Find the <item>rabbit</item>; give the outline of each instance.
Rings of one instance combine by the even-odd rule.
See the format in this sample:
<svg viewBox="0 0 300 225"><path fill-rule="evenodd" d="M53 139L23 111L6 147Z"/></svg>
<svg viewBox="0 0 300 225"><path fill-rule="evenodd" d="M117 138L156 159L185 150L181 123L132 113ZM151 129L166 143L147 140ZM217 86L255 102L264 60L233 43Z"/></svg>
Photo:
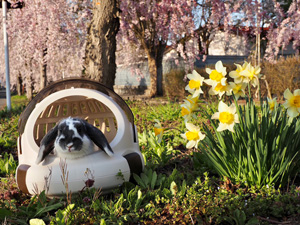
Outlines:
<svg viewBox="0 0 300 225"><path fill-rule="evenodd" d="M36 164L41 163L45 158L48 155L55 149L57 156L62 158L73 159L79 158L94 152L94 144L106 152L106 154L112 157L114 153L109 144L106 138L102 132L98 129L84 120L79 118L75 118L69 117L58 122L56 126L49 131L43 138L41 142L38 155L36 160Z"/></svg>

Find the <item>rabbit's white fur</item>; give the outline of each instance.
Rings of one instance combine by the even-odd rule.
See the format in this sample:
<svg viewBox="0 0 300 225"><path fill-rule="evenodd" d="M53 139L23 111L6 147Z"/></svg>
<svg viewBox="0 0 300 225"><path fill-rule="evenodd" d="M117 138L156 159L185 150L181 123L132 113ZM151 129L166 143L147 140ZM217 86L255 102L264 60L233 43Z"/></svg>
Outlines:
<svg viewBox="0 0 300 225"><path fill-rule="evenodd" d="M73 146L69 149L71 150L66 152L59 144L60 139L65 138L67 138L62 134L63 135L57 137L54 144L54 148L56 152L56 153L59 157L64 158L73 159L82 157L89 154L93 153L94 149L94 144L86 134L83 135L83 137L80 136L75 126L75 123L80 123L80 121L77 121L72 118L68 117L70 118L65 119L66 124L69 128L70 131L71 129L74 133L73 138L77 137L77 138L81 139L83 144L81 150L79 151L73 151L75 150Z"/></svg>

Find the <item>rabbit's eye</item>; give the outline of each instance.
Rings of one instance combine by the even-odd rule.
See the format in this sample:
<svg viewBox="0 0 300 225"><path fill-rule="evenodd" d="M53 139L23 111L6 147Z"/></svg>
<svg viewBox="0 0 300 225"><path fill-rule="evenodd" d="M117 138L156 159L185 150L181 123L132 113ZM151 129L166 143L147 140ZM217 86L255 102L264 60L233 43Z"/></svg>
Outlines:
<svg viewBox="0 0 300 225"><path fill-rule="evenodd" d="M82 135L82 128L81 127L77 127L77 130L78 134Z"/></svg>

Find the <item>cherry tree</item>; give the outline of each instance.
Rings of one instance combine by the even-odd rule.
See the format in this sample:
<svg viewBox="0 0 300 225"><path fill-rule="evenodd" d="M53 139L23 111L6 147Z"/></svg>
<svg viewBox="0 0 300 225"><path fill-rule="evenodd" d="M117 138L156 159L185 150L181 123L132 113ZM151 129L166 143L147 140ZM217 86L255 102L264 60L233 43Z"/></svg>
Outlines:
<svg viewBox="0 0 300 225"><path fill-rule="evenodd" d="M300 50L300 0L293 0L286 14L282 16L280 21L277 21L277 23L271 27L271 29L268 35L269 43L266 52L266 58L270 61L274 61L281 50L286 49L290 42L292 42L292 47L296 50L298 55ZM278 11L283 14L283 10L280 7L278 2Z"/></svg>
<svg viewBox="0 0 300 225"><path fill-rule="evenodd" d="M80 76L82 70L86 33L86 22L90 16L90 1L76 1L54 0L30 0L25 1L25 7L21 9L15 9L10 11L7 19L10 48L10 61L11 83L15 85L22 80L26 85L28 97L31 98L33 89L39 90L44 87L48 82L62 78L64 76Z"/></svg>
<svg viewBox="0 0 300 225"><path fill-rule="evenodd" d="M274 0L265 1L253 0L240 1L242 0L208 0L186 1L160 0L145 0L141 1L133 0L125 0L120 3L121 12L121 30L118 36L119 40L118 63L131 63L140 61L146 58L148 61L148 65L150 76L150 96L162 93L161 81L162 79L162 61L166 48L171 48L176 49L181 57L193 64L197 54L202 54L207 55L209 46L216 34L221 28L225 33L225 38L229 41L229 34L235 26L244 37L258 36L255 53L259 59L261 34L262 30L260 26L271 18L270 7L273 9ZM246 44L250 41L248 38Z"/></svg>
<svg viewBox="0 0 300 225"><path fill-rule="evenodd" d="M148 62L148 67L150 75L150 86L149 95L154 96L157 94L162 95L162 71L163 73L162 63L167 44L173 48L180 50L182 56L190 59L194 60L196 48L192 45L185 44L184 47L180 41L186 37L194 37L194 30L195 28L193 18L194 0L122 0L120 3L121 14L120 31L118 35L119 51L118 62L132 64L140 59L147 58Z"/></svg>
<svg viewBox="0 0 300 225"><path fill-rule="evenodd" d="M259 64L261 59L261 54L263 54L266 47L268 30L271 30L273 26L277 26L278 22L282 19L284 13L281 5L275 0L229 0L224 2L224 6L225 12L223 12L224 16L223 25L224 23L224 29L228 34L234 27L234 30L238 30L239 34L243 35L245 39L245 45L249 45L249 43L255 43L255 48L252 55L255 62L255 64ZM261 46L261 43L264 43L264 46Z"/></svg>
<svg viewBox="0 0 300 225"><path fill-rule="evenodd" d="M228 25L227 21L228 17L227 14L229 10L226 8L228 4L226 5L224 1L220 0L198 0L196 6L194 10L195 31L198 36L198 45L200 53L204 55L208 55L208 51L210 44L214 39L217 32L222 28L227 32Z"/></svg>

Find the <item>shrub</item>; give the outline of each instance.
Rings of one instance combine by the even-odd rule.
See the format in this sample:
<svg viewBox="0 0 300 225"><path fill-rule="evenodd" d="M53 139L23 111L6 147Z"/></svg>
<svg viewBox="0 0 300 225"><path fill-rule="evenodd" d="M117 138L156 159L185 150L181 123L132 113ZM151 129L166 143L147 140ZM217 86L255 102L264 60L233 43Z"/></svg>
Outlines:
<svg viewBox="0 0 300 225"><path fill-rule="evenodd" d="M273 64L269 62L263 62L262 67L262 72L265 76L268 82L270 90L271 93L278 97L284 96L283 95L283 93L287 88L291 90L299 89L300 87L300 58L298 57L289 57L285 58L280 58L277 62ZM263 93L265 93L266 92L264 88L262 88Z"/></svg>
<svg viewBox="0 0 300 225"><path fill-rule="evenodd" d="M168 73L164 74L164 80L163 85L165 93L165 95L169 97L172 100L179 100L183 99L186 93L184 89L186 85L186 82L184 81L185 75L185 71L182 69L176 69L172 70Z"/></svg>

